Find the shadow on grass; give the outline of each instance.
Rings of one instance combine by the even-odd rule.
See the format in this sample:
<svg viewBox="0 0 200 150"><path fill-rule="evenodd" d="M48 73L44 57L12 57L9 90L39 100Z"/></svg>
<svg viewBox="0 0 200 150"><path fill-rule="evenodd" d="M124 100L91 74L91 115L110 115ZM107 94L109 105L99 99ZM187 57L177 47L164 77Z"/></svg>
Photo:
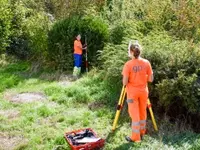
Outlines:
<svg viewBox="0 0 200 150"><path fill-rule="evenodd" d="M162 140L164 144L175 146L177 145L181 145L188 144L193 146L191 147L195 147L198 146L199 150L200 148L200 144L195 146L195 142L196 144L197 140L200 141L200 135L198 134L197 134L190 132L184 132L182 133L176 134L168 136L163 136L163 140Z"/></svg>
<svg viewBox="0 0 200 150"><path fill-rule="evenodd" d="M138 149L146 147L148 149L153 149L160 145L160 149L166 149L166 146L170 148L171 147L175 148L180 148L194 150L199 150L200 148L200 134L198 134L186 129L182 129L178 128L178 126L167 127L168 125L167 123L161 122L162 123L158 124L158 128L160 125L160 130L157 132L154 131L151 121L148 124L149 131L147 137L146 135L141 143L142 144L134 143L124 143L115 148L115 150L123 150L134 149ZM112 142L112 137L114 137L115 136L110 136ZM149 142L153 142L150 144L149 146Z"/></svg>
<svg viewBox="0 0 200 150"><path fill-rule="evenodd" d="M118 147L114 149L116 150L127 150L134 147L135 146L134 143L126 143L121 145Z"/></svg>
<svg viewBox="0 0 200 150"><path fill-rule="evenodd" d="M16 86L20 83L22 83L28 79L32 78L36 78L42 81L53 81L57 78L60 77L60 74L51 71L39 69L34 69L33 70L34 66L27 62L23 62L21 61L19 62L11 63L0 67L0 81L1 85L0 88L0 92L2 92L6 90L7 89L12 88ZM41 76L42 75L44 76Z"/></svg>
<svg viewBox="0 0 200 150"><path fill-rule="evenodd" d="M160 141L161 146L159 148L161 150L165 150L166 148L166 144L169 147L177 148L181 149L179 148L194 150L199 150L200 148L200 136L193 133L190 134L186 133L182 133L172 136L167 136L163 137L161 141ZM148 147L150 146L145 144L150 140L146 139L140 144L134 143L126 143L122 144L115 148L115 150L121 150L136 149L140 149L145 147L150 150L152 150L158 148L158 145L160 143L152 143L150 147ZM161 140L160 139L160 136L157 134L150 136L153 138L157 141Z"/></svg>
<svg viewBox="0 0 200 150"><path fill-rule="evenodd" d="M105 142L111 142L111 141L114 137L116 134L118 130L119 132L120 125L119 127L114 130L116 131L113 131L109 132L105 140L107 141Z"/></svg>
<svg viewBox="0 0 200 150"><path fill-rule="evenodd" d="M6 89L8 89L13 87L19 84L19 83L24 81L25 79L22 75L21 77L21 73L23 73L27 72L29 67L28 63L12 63L0 68L0 81L1 83L0 92L2 92Z"/></svg>

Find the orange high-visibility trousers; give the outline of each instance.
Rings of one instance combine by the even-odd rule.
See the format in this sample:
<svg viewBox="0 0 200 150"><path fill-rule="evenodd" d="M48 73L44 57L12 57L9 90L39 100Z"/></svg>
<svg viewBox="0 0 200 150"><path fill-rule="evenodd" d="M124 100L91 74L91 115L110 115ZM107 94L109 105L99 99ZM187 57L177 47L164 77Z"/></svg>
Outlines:
<svg viewBox="0 0 200 150"><path fill-rule="evenodd" d="M130 94L131 96L127 99L128 107L128 111L130 116L132 120L132 134L131 139L136 142L142 141L141 140L141 136L145 134L146 132L146 123L147 113L146 111L147 105L148 91L138 91Z"/></svg>

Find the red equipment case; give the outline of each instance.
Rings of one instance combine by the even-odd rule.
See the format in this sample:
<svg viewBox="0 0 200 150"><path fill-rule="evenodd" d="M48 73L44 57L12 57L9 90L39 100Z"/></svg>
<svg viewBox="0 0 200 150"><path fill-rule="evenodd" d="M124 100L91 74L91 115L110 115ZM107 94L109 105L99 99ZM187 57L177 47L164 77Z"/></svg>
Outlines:
<svg viewBox="0 0 200 150"><path fill-rule="evenodd" d="M87 129L81 129L79 130L72 131L70 132L66 132L64 135L64 136L66 140L70 146L72 150L98 150L102 149L105 143L105 140L103 139L101 139L96 142L92 142L79 145L73 145L73 144L69 138L67 136L69 135L78 133ZM91 128L86 128L93 133L96 138L98 138L96 134Z"/></svg>

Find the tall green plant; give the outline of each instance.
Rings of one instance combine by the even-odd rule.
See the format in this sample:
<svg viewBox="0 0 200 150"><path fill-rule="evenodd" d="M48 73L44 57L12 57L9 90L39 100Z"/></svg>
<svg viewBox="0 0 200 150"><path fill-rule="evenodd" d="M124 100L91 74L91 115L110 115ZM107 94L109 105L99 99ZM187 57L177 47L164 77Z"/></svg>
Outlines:
<svg viewBox="0 0 200 150"><path fill-rule="evenodd" d="M21 1L17 0L15 1L11 0L10 5L13 15L12 22L12 26L13 33L10 37L11 44L10 45L7 49L7 53L10 54L14 55L21 59L32 58L37 58L42 57L45 55L47 48L47 34L50 27L50 20L48 17L47 13L44 12L43 9L44 6L40 3L37 5L36 0L29 1L25 0Z"/></svg>
<svg viewBox="0 0 200 150"><path fill-rule="evenodd" d="M0 52L1 54L3 50L4 51L9 44L10 40L9 42L9 37L12 33L11 26L12 13L10 8L9 1L7 0L0 0Z"/></svg>
<svg viewBox="0 0 200 150"><path fill-rule="evenodd" d="M107 26L101 19L93 17L87 16L88 17L72 16L64 20L60 21L59 21L55 23L52 29L49 33L49 44L48 53L49 59L53 62L55 67L60 69L61 70L68 70L72 69L73 65L73 45L75 38L76 35L80 33L82 36L82 42L84 45L85 36L87 37L88 49L88 59L91 65L95 65L97 62L97 51L103 49L104 45L104 44L108 39L108 30Z"/></svg>

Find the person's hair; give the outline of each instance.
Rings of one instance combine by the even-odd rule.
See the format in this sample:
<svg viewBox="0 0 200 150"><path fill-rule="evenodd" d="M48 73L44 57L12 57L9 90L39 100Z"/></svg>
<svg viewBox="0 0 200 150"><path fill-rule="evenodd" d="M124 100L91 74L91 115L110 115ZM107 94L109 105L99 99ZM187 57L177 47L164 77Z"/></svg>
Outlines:
<svg viewBox="0 0 200 150"><path fill-rule="evenodd" d="M74 40L77 40L77 36L80 35L81 36L80 32L79 34L76 34L74 38Z"/></svg>
<svg viewBox="0 0 200 150"><path fill-rule="evenodd" d="M132 44L130 47L130 49L133 53L134 51L134 57L137 59L140 55L141 49L139 45L137 44Z"/></svg>

